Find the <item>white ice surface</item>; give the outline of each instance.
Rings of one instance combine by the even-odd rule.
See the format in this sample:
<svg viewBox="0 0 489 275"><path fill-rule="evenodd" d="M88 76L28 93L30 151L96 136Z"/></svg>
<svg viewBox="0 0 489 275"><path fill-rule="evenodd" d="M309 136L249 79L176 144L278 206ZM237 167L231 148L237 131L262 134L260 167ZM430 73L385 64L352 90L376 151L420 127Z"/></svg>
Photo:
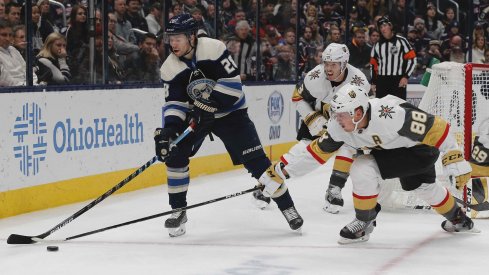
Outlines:
<svg viewBox="0 0 489 275"><path fill-rule="evenodd" d="M325 189L327 185L330 171L326 168L301 178L288 181L288 186L297 208L305 220L302 236L290 230L283 216L275 205L269 209L259 210L252 205L251 193L189 210L186 235L171 239L163 226L166 216L69 241L61 241L53 244L41 243L26 245L7 245L6 238L13 233L30 236L38 235L47 231L91 201L27 214L0 220L0 274L70 275L87 274L334 274L489 274L489 220L475 220L476 226L483 231L479 234L452 234L442 231L440 224L444 218L432 213L421 213L382 211L377 218L377 226L368 242L350 245L337 245L340 229L354 218L349 181L343 193L347 203L338 215L328 214L322 210ZM165 185L125 194L111 196L81 216L52 234L46 240L63 239L77 234L170 210ZM234 193L251 188L255 182L243 168L217 175L200 177L192 180L188 196L189 205ZM59 245L59 252L47 252L46 245Z"/></svg>

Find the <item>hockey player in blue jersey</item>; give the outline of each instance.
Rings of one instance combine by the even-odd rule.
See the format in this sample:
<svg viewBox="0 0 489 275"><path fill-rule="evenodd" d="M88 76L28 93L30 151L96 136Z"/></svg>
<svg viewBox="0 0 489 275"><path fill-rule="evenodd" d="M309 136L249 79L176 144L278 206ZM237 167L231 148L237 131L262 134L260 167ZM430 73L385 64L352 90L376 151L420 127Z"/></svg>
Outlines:
<svg viewBox="0 0 489 275"><path fill-rule="evenodd" d="M166 101L164 109L164 126L155 130L156 155L165 159L167 169L169 202L173 209L187 206L186 197L189 184L189 158L197 152L206 136L211 133L222 140L235 165L242 164L254 178L259 179L272 164L265 155L254 125L247 115L247 107L238 69L234 61L221 41L204 37L197 38L196 34L198 27L196 22L189 14L182 14L171 18L165 29L165 43L169 44L171 52L161 68L161 77L163 81ZM272 194L269 194L276 203L287 220L291 229L299 230L304 221L295 208L287 187L284 185ZM173 215L164 222L171 238L185 234L186 212L182 211ZM195 131L173 148L168 145L188 126L190 118L197 123Z"/></svg>

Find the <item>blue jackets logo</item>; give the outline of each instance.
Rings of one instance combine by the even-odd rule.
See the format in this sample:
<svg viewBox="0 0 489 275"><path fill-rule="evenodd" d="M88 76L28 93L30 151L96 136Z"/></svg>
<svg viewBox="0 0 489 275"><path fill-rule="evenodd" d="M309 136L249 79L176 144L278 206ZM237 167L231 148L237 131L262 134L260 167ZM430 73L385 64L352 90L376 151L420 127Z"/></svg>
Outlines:
<svg viewBox="0 0 489 275"><path fill-rule="evenodd" d="M31 104L27 103L22 106L22 114L16 117L14 125L13 135L16 139L18 145L13 147L14 154L14 158L19 160L19 167L21 172L26 176L35 175L39 173L39 164L46 160L47 144L47 126L45 121L43 121L42 109L37 104L33 103Z"/></svg>

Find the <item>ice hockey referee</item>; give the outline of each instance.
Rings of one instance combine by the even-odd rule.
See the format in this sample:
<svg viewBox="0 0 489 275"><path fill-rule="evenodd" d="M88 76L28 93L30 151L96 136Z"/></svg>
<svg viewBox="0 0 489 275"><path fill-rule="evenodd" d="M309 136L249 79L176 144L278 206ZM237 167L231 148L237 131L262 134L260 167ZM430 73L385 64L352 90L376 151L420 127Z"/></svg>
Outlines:
<svg viewBox="0 0 489 275"><path fill-rule="evenodd" d="M384 16L378 20L377 25L381 33L380 40L374 45L372 49L370 62L372 66L372 90L375 94L377 98L381 98L386 95L391 94L406 100L406 89L408 80L416 65L416 55L412 47L409 43L406 38L395 34L393 26L388 16Z"/></svg>

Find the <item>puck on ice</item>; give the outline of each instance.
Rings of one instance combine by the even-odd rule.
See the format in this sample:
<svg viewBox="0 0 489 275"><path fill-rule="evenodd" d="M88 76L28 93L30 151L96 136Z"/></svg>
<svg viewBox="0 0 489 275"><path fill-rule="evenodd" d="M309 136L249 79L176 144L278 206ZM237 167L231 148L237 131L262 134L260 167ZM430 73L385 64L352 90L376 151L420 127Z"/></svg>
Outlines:
<svg viewBox="0 0 489 275"><path fill-rule="evenodd" d="M47 250L50 251L58 251L59 249L59 247L57 246L47 246Z"/></svg>

